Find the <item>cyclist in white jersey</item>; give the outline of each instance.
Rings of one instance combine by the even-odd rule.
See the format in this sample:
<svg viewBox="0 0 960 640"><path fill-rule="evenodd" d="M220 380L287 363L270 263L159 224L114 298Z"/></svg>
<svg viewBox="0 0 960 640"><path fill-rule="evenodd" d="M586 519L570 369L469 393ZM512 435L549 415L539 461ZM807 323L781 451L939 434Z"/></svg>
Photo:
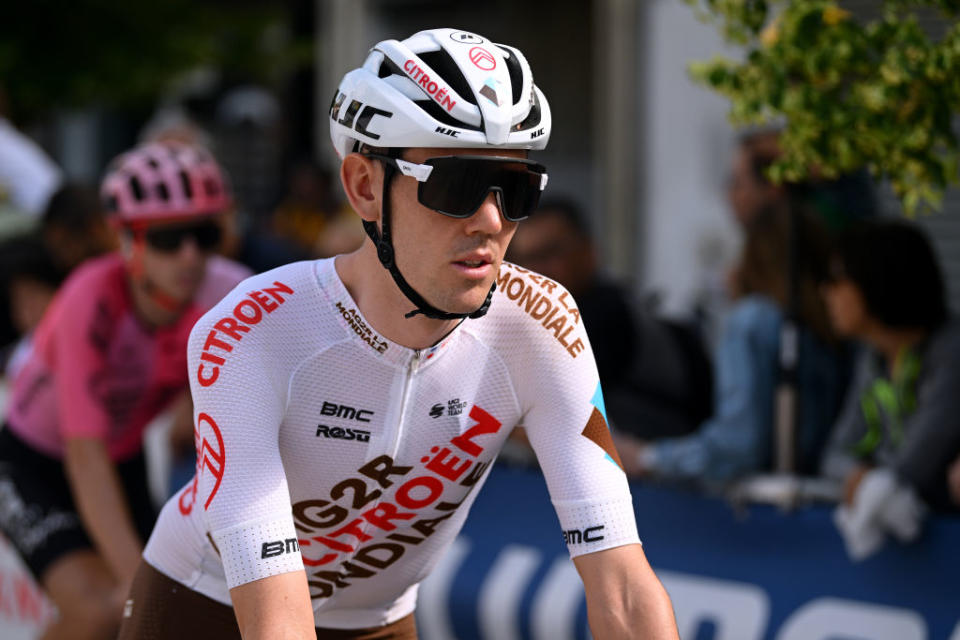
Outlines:
<svg viewBox="0 0 960 640"><path fill-rule="evenodd" d="M120 638L417 638L413 615L417 587L456 536L502 444L514 426L524 425L540 461L568 549L584 582L591 629L596 638L677 638L670 600L649 566L639 543L628 485L609 435L596 367L575 303L562 286L502 260L517 223L534 209L548 178L544 167L528 159L528 150L544 148L552 126L549 107L520 51L471 33L437 28L375 45L363 66L345 75L330 107L331 135L340 158L342 186L371 239L355 252L326 260L290 264L246 280L195 325L188 349L198 456L196 476L164 508L127 602Z"/></svg>

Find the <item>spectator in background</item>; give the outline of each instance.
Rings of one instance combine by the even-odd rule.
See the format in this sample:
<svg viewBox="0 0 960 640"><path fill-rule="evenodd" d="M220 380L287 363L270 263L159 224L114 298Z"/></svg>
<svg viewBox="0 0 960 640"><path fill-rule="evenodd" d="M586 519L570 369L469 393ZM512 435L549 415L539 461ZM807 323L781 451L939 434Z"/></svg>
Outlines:
<svg viewBox="0 0 960 640"><path fill-rule="evenodd" d="M62 186L51 198L44 212L41 222L41 236L50 255L57 266L65 276L85 260L108 252L116 248L114 235L110 229L98 195L95 190L79 184L67 184Z"/></svg>
<svg viewBox="0 0 960 640"><path fill-rule="evenodd" d="M728 199L732 213L742 227L747 227L761 211L789 200L816 214L831 232L841 231L854 221L876 217L877 205L873 186L867 171L863 170L828 180L819 177L815 167L812 176L803 182L775 184L767 176L767 172L782 154L779 142L781 131L768 129L748 133L741 137L734 156L728 187Z"/></svg>
<svg viewBox="0 0 960 640"><path fill-rule="evenodd" d="M8 200L11 207L16 211L35 219L42 213L51 195L58 187L62 179L62 172L37 143L21 132L7 118L5 91L0 86L0 209L4 200Z"/></svg>
<svg viewBox="0 0 960 640"><path fill-rule="evenodd" d="M608 416L615 427L647 438L688 433L708 413L710 404L709 362L697 334L682 324L663 321L648 313L635 311L625 290L599 272L596 248L588 224L578 206L569 200L554 199L544 201L516 232L508 250L507 259L559 283L571 293L577 305L595 356L603 389Z"/></svg>
<svg viewBox="0 0 960 640"><path fill-rule="evenodd" d="M40 238L33 234L6 239L0 246L0 292L3 317L2 343L0 347L0 373L9 379L13 378L29 352L30 336L40 322L62 279L62 273L53 262Z"/></svg>
<svg viewBox="0 0 960 640"><path fill-rule="evenodd" d="M780 155L779 138L779 130L761 130L746 134L740 138L733 159L728 186L727 196L731 211L741 227L746 227L763 211L777 205L785 203L788 195L786 186L772 183L766 175L767 171Z"/></svg>
<svg viewBox="0 0 960 640"><path fill-rule="evenodd" d="M960 451L960 323L948 317L943 278L929 241L916 226L901 220L857 224L839 238L824 293L834 328L840 335L862 341L866 347L857 366L855 376L823 462L823 474L845 482L845 502L855 506L865 478L873 472L892 473L896 484L914 490L931 508L944 510L952 508L947 485L948 467Z"/></svg>
<svg viewBox="0 0 960 640"><path fill-rule="evenodd" d="M747 226L747 236L739 263L731 278L731 294L735 302L724 326L716 359L715 413L692 435L647 444L624 436L618 444L627 473L652 476L661 480L716 486L768 468L771 463L775 389L778 382L778 359L782 325L788 309L788 268L790 216L797 216L795 226L799 248L797 319L800 329L798 378L799 412L799 471L813 472L841 398L842 364L817 287L828 260L828 239L816 217L778 205L758 213Z"/></svg>

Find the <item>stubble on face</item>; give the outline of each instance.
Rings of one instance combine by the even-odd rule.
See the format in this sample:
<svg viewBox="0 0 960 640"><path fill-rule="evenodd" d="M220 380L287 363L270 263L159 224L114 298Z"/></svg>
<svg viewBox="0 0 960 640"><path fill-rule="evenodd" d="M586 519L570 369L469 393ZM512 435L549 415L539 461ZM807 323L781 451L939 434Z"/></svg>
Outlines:
<svg viewBox="0 0 960 640"><path fill-rule="evenodd" d="M495 280L507 248L519 223L508 221L497 210L497 222L493 222L489 207L496 206L492 193L488 198L472 218L460 219L446 216L421 205L417 199L417 182L411 178L395 177L391 187L391 229L398 267L410 285L432 305L442 310L457 313L471 312L481 306ZM516 155L523 158L522 152L500 150L495 153L484 150L410 149L404 155L405 160L420 163L431 157L446 155ZM454 264L463 258L481 255L490 262L482 279L468 276Z"/></svg>

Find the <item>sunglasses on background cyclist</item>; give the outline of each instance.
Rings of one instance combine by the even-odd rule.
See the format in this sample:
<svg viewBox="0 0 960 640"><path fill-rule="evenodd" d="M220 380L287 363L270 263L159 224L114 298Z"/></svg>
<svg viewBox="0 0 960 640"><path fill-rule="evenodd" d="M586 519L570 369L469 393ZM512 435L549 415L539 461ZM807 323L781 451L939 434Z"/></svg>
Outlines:
<svg viewBox="0 0 960 640"><path fill-rule="evenodd" d="M507 220L518 221L527 218L536 208L541 194L547 183L548 177L545 166L527 159L495 156L446 156L430 158L421 165L381 154L365 153L364 155L387 163L404 175L415 178L418 182L418 201L424 206L444 215L456 218L468 218L476 212L491 191L497 194L502 213Z"/></svg>
<svg viewBox="0 0 960 640"><path fill-rule="evenodd" d="M187 238L192 238L201 251L211 251L219 247L222 237L222 229L219 223L213 219L200 222L194 222L177 225L166 225L147 228L144 232L144 240L155 250L166 253L174 253L180 250Z"/></svg>

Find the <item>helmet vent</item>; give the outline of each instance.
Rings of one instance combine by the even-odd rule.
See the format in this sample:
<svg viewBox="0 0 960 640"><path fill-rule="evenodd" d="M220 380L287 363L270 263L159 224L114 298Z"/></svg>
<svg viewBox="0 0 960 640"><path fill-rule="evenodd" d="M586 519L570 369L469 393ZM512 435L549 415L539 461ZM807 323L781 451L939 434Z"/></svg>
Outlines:
<svg viewBox="0 0 960 640"><path fill-rule="evenodd" d="M135 200L138 201L142 201L144 198L144 192L140 181L137 176L130 176L130 187Z"/></svg>
<svg viewBox="0 0 960 640"><path fill-rule="evenodd" d="M475 105L477 104L474 93L453 58L444 49L423 53L418 56L428 65L457 93L465 100Z"/></svg>
<svg viewBox="0 0 960 640"><path fill-rule="evenodd" d="M185 171L181 170L179 174L180 181L185 195L188 199L192 199L193 196L191 183Z"/></svg>
<svg viewBox="0 0 960 640"><path fill-rule="evenodd" d="M539 99L535 92L532 92L533 103L527 117L515 126L515 131L521 131L534 128L538 126L541 120L541 109Z"/></svg>
<svg viewBox="0 0 960 640"><path fill-rule="evenodd" d="M156 188L158 198L165 202L169 201L169 192L167 186L163 183L159 183Z"/></svg>
<svg viewBox="0 0 960 640"><path fill-rule="evenodd" d="M419 100L415 103L436 120L448 125L462 129L479 131L483 130L482 126L474 126L459 120L450 115L444 108L432 100Z"/></svg>
<svg viewBox="0 0 960 640"><path fill-rule="evenodd" d="M522 90L523 78L522 69L517 57L509 48L499 45L496 46L506 53L506 64L510 80L512 92L512 104L516 105L522 100Z"/></svg>

